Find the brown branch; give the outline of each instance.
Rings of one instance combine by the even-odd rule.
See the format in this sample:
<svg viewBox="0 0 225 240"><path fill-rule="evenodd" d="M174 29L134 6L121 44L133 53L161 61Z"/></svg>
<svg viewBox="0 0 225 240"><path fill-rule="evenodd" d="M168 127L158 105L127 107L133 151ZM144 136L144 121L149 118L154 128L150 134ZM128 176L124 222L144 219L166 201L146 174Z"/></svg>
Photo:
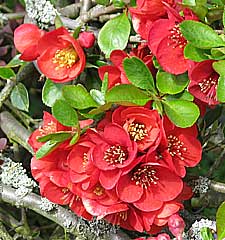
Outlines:
<svg viewBox="0 0 225 240"><path fill-rule="evenodd" d="M68 229L68 231L77 236L78 235L79 237L80 233L79 226L80 228L81 224L85 224L83 220L75 215L74 213L58 205L54 211L47 212L42 210L41 207L41 198L39 195L32 193L28 194L24 197L23 198L18 200L18 198L15 194L15 189L5 185L1 185L1 190L0 197L3 201L15 206L19 206L30 209L43 216L53 221L64 228L65 228L65 221L71 220L70 225ZM99 239L116 240L130 240L130 239L126 234L121 231L118 230L118 232L107 235L107 238L101 238ZM91 240L95 237L92 232L87 232L87 239Z"/></svg>
<svg viewBox="0 0 225 240"><path fill-rule="evenodd" d="M33 152L27 141L31 133L16 120L9 112L5 111L1 113L0 114L0 126L2 130L7 136L8 138L13 140L14 141L15 141L21 145L31 153L33 153Z"/></svg>

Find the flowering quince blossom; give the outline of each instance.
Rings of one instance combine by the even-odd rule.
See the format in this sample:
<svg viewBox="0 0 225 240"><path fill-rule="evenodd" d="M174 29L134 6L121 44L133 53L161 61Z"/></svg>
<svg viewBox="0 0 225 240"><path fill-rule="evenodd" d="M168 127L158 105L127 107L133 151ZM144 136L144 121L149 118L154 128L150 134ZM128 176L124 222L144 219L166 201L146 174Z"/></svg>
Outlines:
<svg viewBox="0 0 225 240"><path fill-rule="evenodd" d="M215 105L219 103L217 100L216 95L216 91L218 83L219 74L213 69L212 64L216 61L210 60L206 60L195 64L194 65L188 72L190 80L190 83L188 87L189 92L195 96L198 99L203 102L208 104L209 105Z"/></svg>
<svg viewBox="0 0 225 240"><path fill-rule="evenodd" d="M46 32L42 30L37 27L36 25L32 24L22 24L15 30L14 35L14 42L15 46L19 52L23 53L22 54L19 58L25 61L31 61L36 60L39 55L38 48L38 42L45 33Z"/></svg>
<svg viewBox="0 0 225 240"><path fill-rule="evenodd" d="M28 142L35 152L45 143L41 142L38 142L38 138L45 136L49 134L61 132L72 132L72 129L73 128L64 126L57 121L51 114L45 111L43 115L43 125L34 131L30 136L28 140Z"/></svg>
<svg viewBox="0 0 225 240"><path fill-rule="evenodd" d="M63 27L57 29L47 33L45 33L32 24L24 24L15 30L14 38L15 44L18 50L22 52L21 59L28 61L37 60L37 64L40 70L44 75L52 80L52 81L61 83L70 81L77 77L84 69L86 62L84 51L80 45L79 40L74 39L67 30ZM88 39L85 44L84 39L86 35L81 34L81 42L86 45L90 46L90 42ZM93 42L93 37L91 37L91 41Z"/></svg>
<svg viewBox="0 0 225 240"><path fill-rule="evenodd" d="M158 113L156 110L150 110L146 108L142 107L132 107L128 108L124 107L118 107L114 112L112 116L112 121L120 125L129 133L131 140L136 142L140 151L143 151L151 147L151 151L154 150L158 146L161 139L162 127L162 122Z"/></svg>
<svg viewBox="0 0 225 240"><path fill-rule="evenodd" d="M187 20L198 20L196 16L192 12L191 10L187 9L184 10L184 17L180 16L178 12L167 5L166 5L168 13L168 19L160 19L154 22L151 26L149 32L148 43L150 48L152 52L156 57L163 70L173 74L181 74L187 71L190 64L190 60L185 59L183 51L187 43L187 41L183 36L180 30L179 25L182 21ZM179 62L179 64L174 64L175 62Z"/></svg>
<svg viewBox="0 0 225 240"><path fill-rule="evenodd" d="M136 32L140 34L142 38L147 40L148 39L148 35L149 29L152 23L153 22L159 19L164 18L167 16L167 12L165 8L164 9L163 1L161 0L139 0L136 2L137 6L135 7L129 8L129 12L131 13L133 25ZM175 7L176 5L176 1L172 0L165 0L164 2L168 3L170 6Z"/></svg>

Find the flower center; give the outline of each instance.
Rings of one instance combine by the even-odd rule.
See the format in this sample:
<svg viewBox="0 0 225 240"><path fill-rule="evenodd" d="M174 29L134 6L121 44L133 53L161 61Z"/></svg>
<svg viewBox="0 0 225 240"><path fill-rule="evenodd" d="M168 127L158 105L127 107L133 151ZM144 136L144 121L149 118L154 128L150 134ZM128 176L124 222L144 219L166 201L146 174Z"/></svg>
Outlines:
<svg viewBox="0 0 225 240"><path fill-rule="evenodd" d="M55 133L57 131L56 124L52 121L43 126L39 128L40 135L43 136L53 133ZM37 136L38 139L40 136Z"/></svg>
<svg viewBox="0 0 225 240"><path fill-rule="evenodd" d="M110 148L105 151L104 156L104 160L109 164L116 164L118 163L123 164L123 163L127 158L127 151L122 148L122 147L118 145L114 145L110 147Z"/></svg>
<svg viewBox="0 0 225 240"><path fill-rule="evenodd" d="M71 45L70 47L69 47L59 50L56 51L55 55L52 60L53 62L54 63L58 65L55 69L57 70L64 67L69 68L71 68L77 61L79 57L75 50Z"/></svg>
<svg viewBox="0 0 225 240"><path fill-rule="evenodd" d="M147 130L144 124L135 123L135 122L129 125L127 130L130 136L133 141L139 141L145 138L148 134L147 135Z"/></svg>
<svg viewBox="0 0 225 240"><path fill-rule="evenodd" d="M88 157L87 153L84 153L83 156L83 163L82 161L83 168L85 168L88 162Z"/></svg>
<svg viewBox="0 0 225 240"><path fill-rule="evenodd" d="M180 48L184 48L186 46L187 42L187 41L183 36L180 30L179 25L175 25L170 31L171 34L170 34L168 38L171 40L172 44L169 44L171 45L173 44L174 45L173 48L179 47Z"/></svg>
<svg viewBox="0 0 225 240"><path fill-rule="evenodd" d="M213 73L209 78L205 79L204 79L198 84L200 88L200 91L205 94L206 94L207 98L209 99L216 100L216 90L218 82L218 75L217 73Z"/></svg>
<svg viewBox="0 0 225 240"><path fill-rule="evenodd" d="M104 189L100 186L97 186L94 190L93 192L98 196L100 196L104 193Z"/></svg>
<svg viewBox="0 0 225 240"><path fill-rule="evenodd" d="M156 175L156 170L153 169L152 166L150 166L146 165L146 166L141 167L136 170L133 174L132 180L136 182L134 183L137 185L141 185L143 189L144 188L146 189L152 184L156 185L159 179Z"/></svg>
<svg viewBox="0 0 225 240"><path fill-rule="evenodd" d="M184 157L182 156L182 152L186 152L188 148L184 147L184 143L177 138L177 137L173 135L169 135L167 138L168 142L168 148L169 152L172 157L176 156L180 158L182 160L184 160Z"/></svg>

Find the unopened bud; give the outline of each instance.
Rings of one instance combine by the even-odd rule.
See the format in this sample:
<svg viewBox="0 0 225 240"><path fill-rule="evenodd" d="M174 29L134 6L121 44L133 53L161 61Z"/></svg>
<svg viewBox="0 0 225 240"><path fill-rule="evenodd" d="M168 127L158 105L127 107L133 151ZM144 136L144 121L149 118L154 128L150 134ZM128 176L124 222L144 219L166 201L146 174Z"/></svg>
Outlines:
<svg viewBox="0 0 225 240"><path fill-rule="evenodd" d="M175 214L171 216L168 221L168 224L170 232L178 239L182 239L182 235L184 231L185 225L184 220L177 214Z"/></svg>
<svg viewBox="0 0 225 240"><path fill-rule="evenodd" d="M86 48L90 48L94 45L95 39L94 33L92 32L82 32L79 34L79 38L78 39L81 46L81 47Z"/></svg>

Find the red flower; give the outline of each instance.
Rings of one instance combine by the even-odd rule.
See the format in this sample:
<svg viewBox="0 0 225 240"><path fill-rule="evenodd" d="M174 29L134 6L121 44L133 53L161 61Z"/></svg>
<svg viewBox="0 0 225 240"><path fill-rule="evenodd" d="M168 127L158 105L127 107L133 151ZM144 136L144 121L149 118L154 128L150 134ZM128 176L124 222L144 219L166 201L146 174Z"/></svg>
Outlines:
<svg viewBox="0 0 225 240"><path fill-rule="evenodd" d="M30 136L28 140L28 142L35 152L44 144L43 142L39 142L36 140L40 137L42 137L49 134L56 133L60 132L65 131L71 132L73 128L64 126L57 121L50 113L46 112L44 112L43 121L43 126L35 130Z"/></svg>
<svg viewBox="0 0 225 240"><path fill-rule="evenodd" d="M218 82L219 74L213 69L212 65L214 61L212 60L207 60L195 64L191 69L189 72L190 83L188 87L189 92L195 96L198 99L203 102L208 104L209 105L215 105L219 103L217 100L216 95L216 90Z"/></svg>
<svg viewBox="0 0 225 240"><path fill-rule="evenodd" d="M138 0L136 4L137 4L137 7L133 8L129 8L132 17L132 21L134 26L135 31L140 34L142 38L147 40L148 36L149 29L151 25L151 23L161 18L167 17L167 13L162 0ZM165 0L165 2L166 2L172 6L176 6L175 5L173 0Z"/></svg>
<svg viewBox="0 0 225 240"><path fill-rule="evenodd" d="M137 147L136 143L131 141L129 136L127 132L121 127L115 124L106 125L102 134L97 133L92 130L88 131L88 136L95 145L93 149L92 158L93 163L100 171L99 180L101 185L106 189L111 189L115 186L121 175L125 174L131 169L138 163L136 157L137 151Z"/></svg>
<svg viewBox="0 0 225 240"><path fill-rule="evenodd" d="M23 53L22 54L19 58L25 61L31 61L36 60L39 55L39 53L37 47L38 43L41 38L45 33L44 31L39 29L36 25L32 24L23 24L16 28L16 29L14 33L14 42L15 46L19 52Z"/></svg>
<svg viewBox="0 0 225 240"><path fill-rule="evenodd" d="M182 240L182 235L184 231L185 226L185 222L184 221L178 214L175 214L171 216L168 221L168 224L170 232L178 239Z"/></svg>
<svg viewBox="0 0 225 240"><path fill-rule="evenodd" d="M200 162L202 153L202 149L201 144L197 138L198 133L196 125L193 126L188 128L181 128L177 127L172 123L170 121L167 117L164 117L163 122L164 127L168 144L168 150L172 159L173 164L174 166L174 170L179 176L184 177L186 173L186 171L185 167L194 167Z"/></svg>
<svg viewBox="0 0 225 240"><path fill-rule="evenodd" d="M98 68L98 71L100 79L103 80L104 78L105 73L108 73L108 87L109 89L118 84L126 84L130 83L127 78L123 69L123 65L122 65L124 58L128 57L128 56L124 51L120 50L114 50L110 55L110 59L113 64L113 66L102 66Z"/></svg>
<svg viewBox="0 0 225 240"><path fill-rule="evenodd" d="M49 78L55 82L61 82L61 83L73 80L75 78L83 71L86 63L85 55L82 48L77 40L72 37L67 30L63 27L52 31L45 34L33 24L25 24L17 28L15 32L15 43L18 50L22 52L22 59L31 61L37 59L37 64L39 68L44 75Z"/></svg>
<svg viewBox="0 0 225 240"><path fill-rule="evenodd" d="M125 175L120 178L117 185L117 193L120 199L125 202L132 203L137 208L143 211L154 211L160 209L163 205L165 201L170 201L175 199L183 189L183 184L182 180L169 169L161 165L152 163L141 163L136 167L132 171Z"/></svg>
<svg viewBox="0 0 225 240"><path fill-rule="evenodd" d="M112 116L112 122L116 123L120 125L129 133L131 140L136 142L140 151L144 151L150 147L151 151L157 148L160 142L161 138L162 126L162 122L159 115L157 111L153 110L149 110L148 108L142 107L120 107L115 110Z"/></svg>
<svg viewBox="0 0 225 240"><path fill-rule="evenodd" d="M93 32L89 32L85 31L83 33L82 31L79 35L79 36L78 40L81 47L85 48L89 48L93 47L95 40L95 36Z"/></svg>
<svg viewBox="0 0 225 240"><path fill-rule="evenodd" d="M61 83L66 82L72 80L78 76L84 69L86 63L85 56L83 50L76 39L73 38L65 28L62 27L60 28L45 34L40 40L38 46L38 50L41 54L37 61L38 66L43 74L55 82L59 82Z"/></svg>
<svg viewBox="0 0 225 240"><path fill-rule="evenodd" d="M181 74L187 71L189 64L189 60L185 59L183 53L185 45L186 47L187 42L180 31L179 24L186 19L190 19L197 20L190 10L189 11L185 10L184 13L184 17L181 17L174 9L167 7L169 14L169 19L161 19L154 22L151 26L149 33L148 43L150 48L152 52L156 57L159 63L165 71L174 74ZM173 64L177 62L180 64Z"/></svg>

